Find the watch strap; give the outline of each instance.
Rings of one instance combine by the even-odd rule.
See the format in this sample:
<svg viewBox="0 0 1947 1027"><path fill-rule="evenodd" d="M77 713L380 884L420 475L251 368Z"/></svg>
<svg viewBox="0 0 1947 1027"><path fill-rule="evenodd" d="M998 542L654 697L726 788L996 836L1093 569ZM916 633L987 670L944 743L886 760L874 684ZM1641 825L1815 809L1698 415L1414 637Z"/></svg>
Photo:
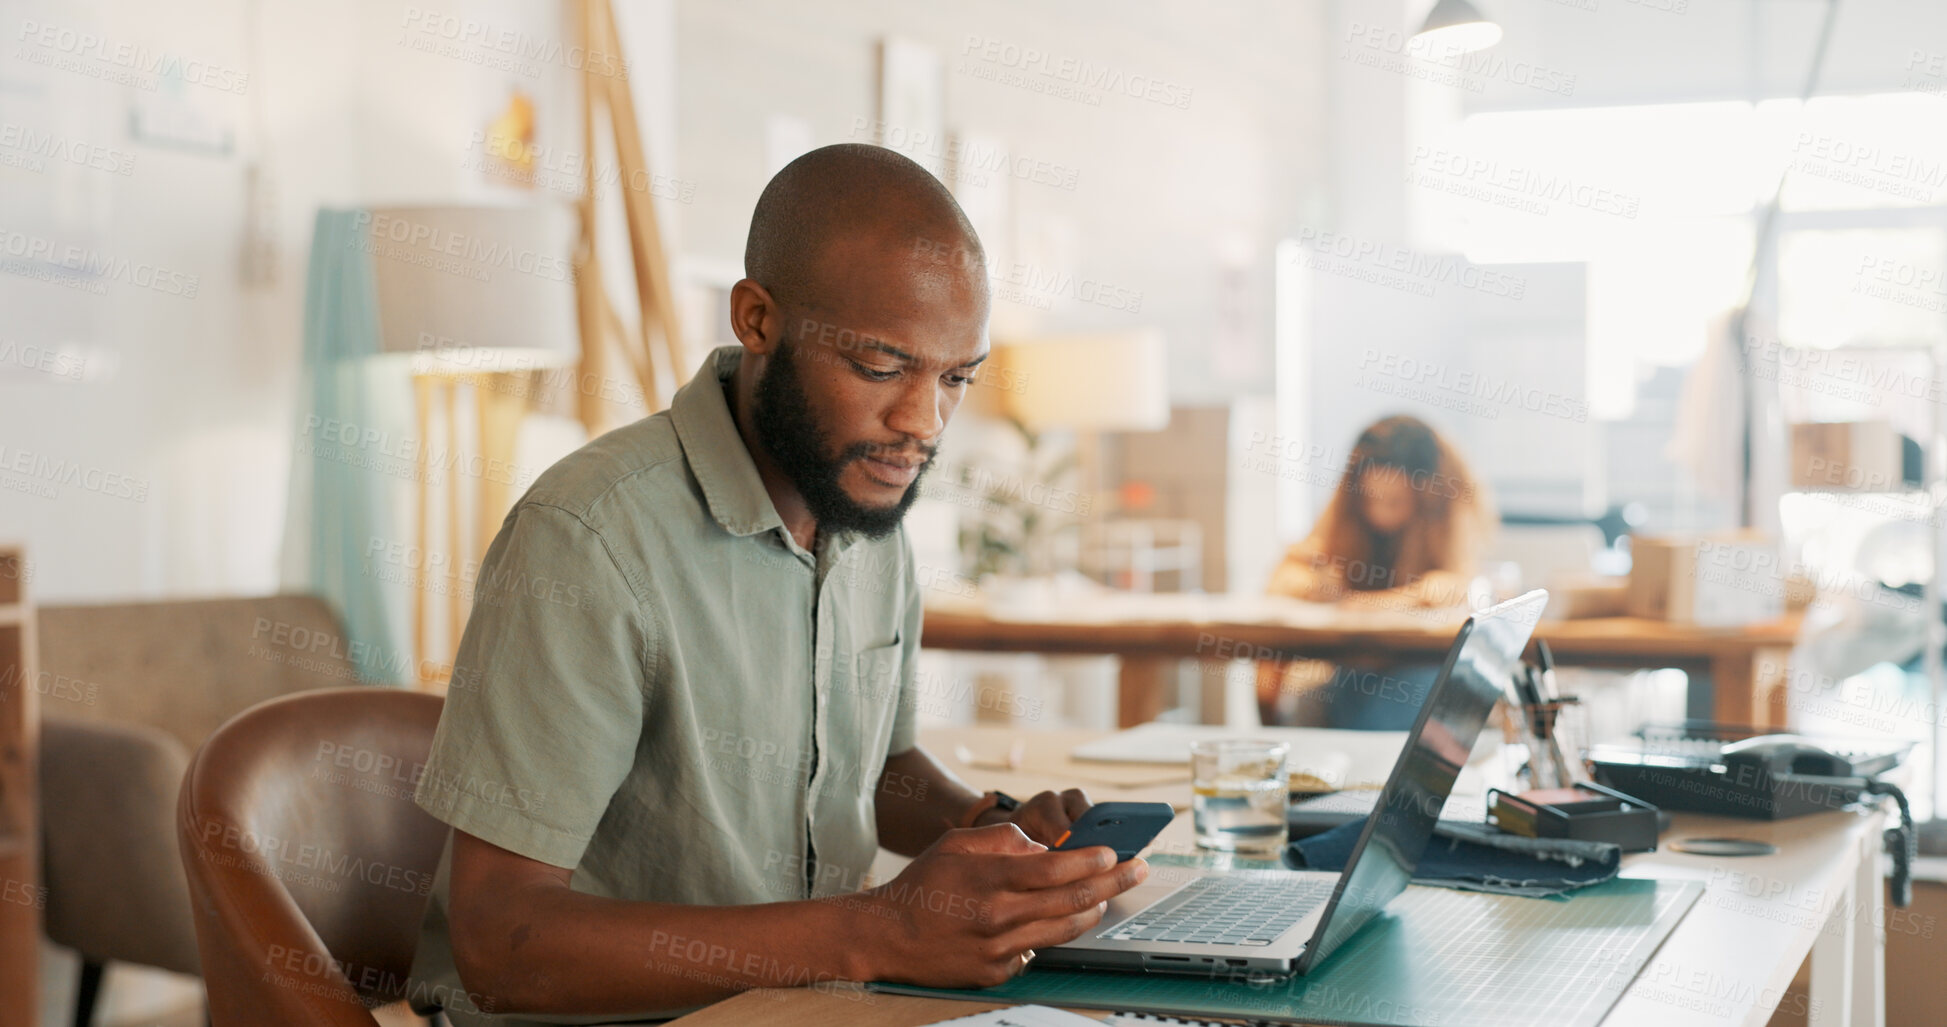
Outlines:
<svg viewBox="0 0 1947 1027"><path fill-rule="evenodd" d="M963 828L969 828L976 825L980 817L990 810L997 809L1010 813L1020 808L1020 801L998 790L990 790L982 795L963 816L959 826Z"/></svg>

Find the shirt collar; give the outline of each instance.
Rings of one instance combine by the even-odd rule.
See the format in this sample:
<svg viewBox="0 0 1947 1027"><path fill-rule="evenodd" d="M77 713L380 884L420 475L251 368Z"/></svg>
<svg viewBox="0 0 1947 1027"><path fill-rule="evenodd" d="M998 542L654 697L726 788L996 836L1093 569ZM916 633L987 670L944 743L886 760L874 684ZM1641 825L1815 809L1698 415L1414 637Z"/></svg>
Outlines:
<svg viewBox="0 0 1947 1027"><path fill-rule="evenodd" d="M726 346L714 349L693 378L679 390L671 402L671 418L691 470L699 482L712 517L733 535L746 536L784 527L730 412L724 385L741 362L742 346Z"/></svg>

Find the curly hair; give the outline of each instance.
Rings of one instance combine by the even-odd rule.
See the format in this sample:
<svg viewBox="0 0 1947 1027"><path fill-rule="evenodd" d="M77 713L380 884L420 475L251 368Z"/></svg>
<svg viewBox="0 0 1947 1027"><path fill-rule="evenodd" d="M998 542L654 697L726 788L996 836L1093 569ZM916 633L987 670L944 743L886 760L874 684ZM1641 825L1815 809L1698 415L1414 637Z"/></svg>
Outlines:
<svg viewBox="0 0 1947 1027"><path fill-rule="evenodd" d="M1443 570L1470 576L1497 518L1492 498L1455 447L1425 422L1411 416L1397 415L1382 419L1362 431L1349 454L1339 484L1315 524L1310 539L1315 570L1328 572L1341 590L1380 590L1408 585L1430 571ZM1414 512L1404 527L1389 537L1368 524L1360 498L1375 470L1403 475L1414 497Z"/></svg>

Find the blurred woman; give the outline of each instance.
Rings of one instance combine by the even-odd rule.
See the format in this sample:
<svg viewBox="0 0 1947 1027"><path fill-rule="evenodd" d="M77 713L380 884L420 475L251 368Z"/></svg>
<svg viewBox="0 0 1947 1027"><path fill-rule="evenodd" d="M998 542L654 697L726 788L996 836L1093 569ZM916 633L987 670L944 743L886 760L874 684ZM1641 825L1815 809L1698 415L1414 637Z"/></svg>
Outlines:
<svg viewBox="0 0 1947 1027"><path fill-rule="evenodd" d="M1306 539L1290 547L1267 587L1270 593L1357 606L1446 607L1464 604L1481 554L1497 518L1491 498L1454 446L1423 421L1399 414L1374 423L1357 437L1337 487ZM1335 727L1409 728L1436 669L1378 664L1337 666L1303 661L1260 669L1259 705L1267 723L1322 722ZM1298 715L1306 697L1326 706L1323 717Z"/></svg>

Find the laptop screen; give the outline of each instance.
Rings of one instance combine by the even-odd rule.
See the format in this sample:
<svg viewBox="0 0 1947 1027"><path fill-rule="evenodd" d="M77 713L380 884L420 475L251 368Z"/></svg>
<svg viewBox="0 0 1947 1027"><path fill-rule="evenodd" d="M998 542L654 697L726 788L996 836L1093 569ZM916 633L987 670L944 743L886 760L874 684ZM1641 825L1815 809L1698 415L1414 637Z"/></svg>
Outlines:
<svg viewBox="0 0 1947 1027"><path fill-rule="evenodd" d="M1405 889L1430 839L1441 809L1497 701L1508 690L1512 675L1548 597L1538 589L1474 615L1464 624L1424 704L1402 752L1367 821L1314 936L1297 966L1300 972L1308 972Z"/></svg>

